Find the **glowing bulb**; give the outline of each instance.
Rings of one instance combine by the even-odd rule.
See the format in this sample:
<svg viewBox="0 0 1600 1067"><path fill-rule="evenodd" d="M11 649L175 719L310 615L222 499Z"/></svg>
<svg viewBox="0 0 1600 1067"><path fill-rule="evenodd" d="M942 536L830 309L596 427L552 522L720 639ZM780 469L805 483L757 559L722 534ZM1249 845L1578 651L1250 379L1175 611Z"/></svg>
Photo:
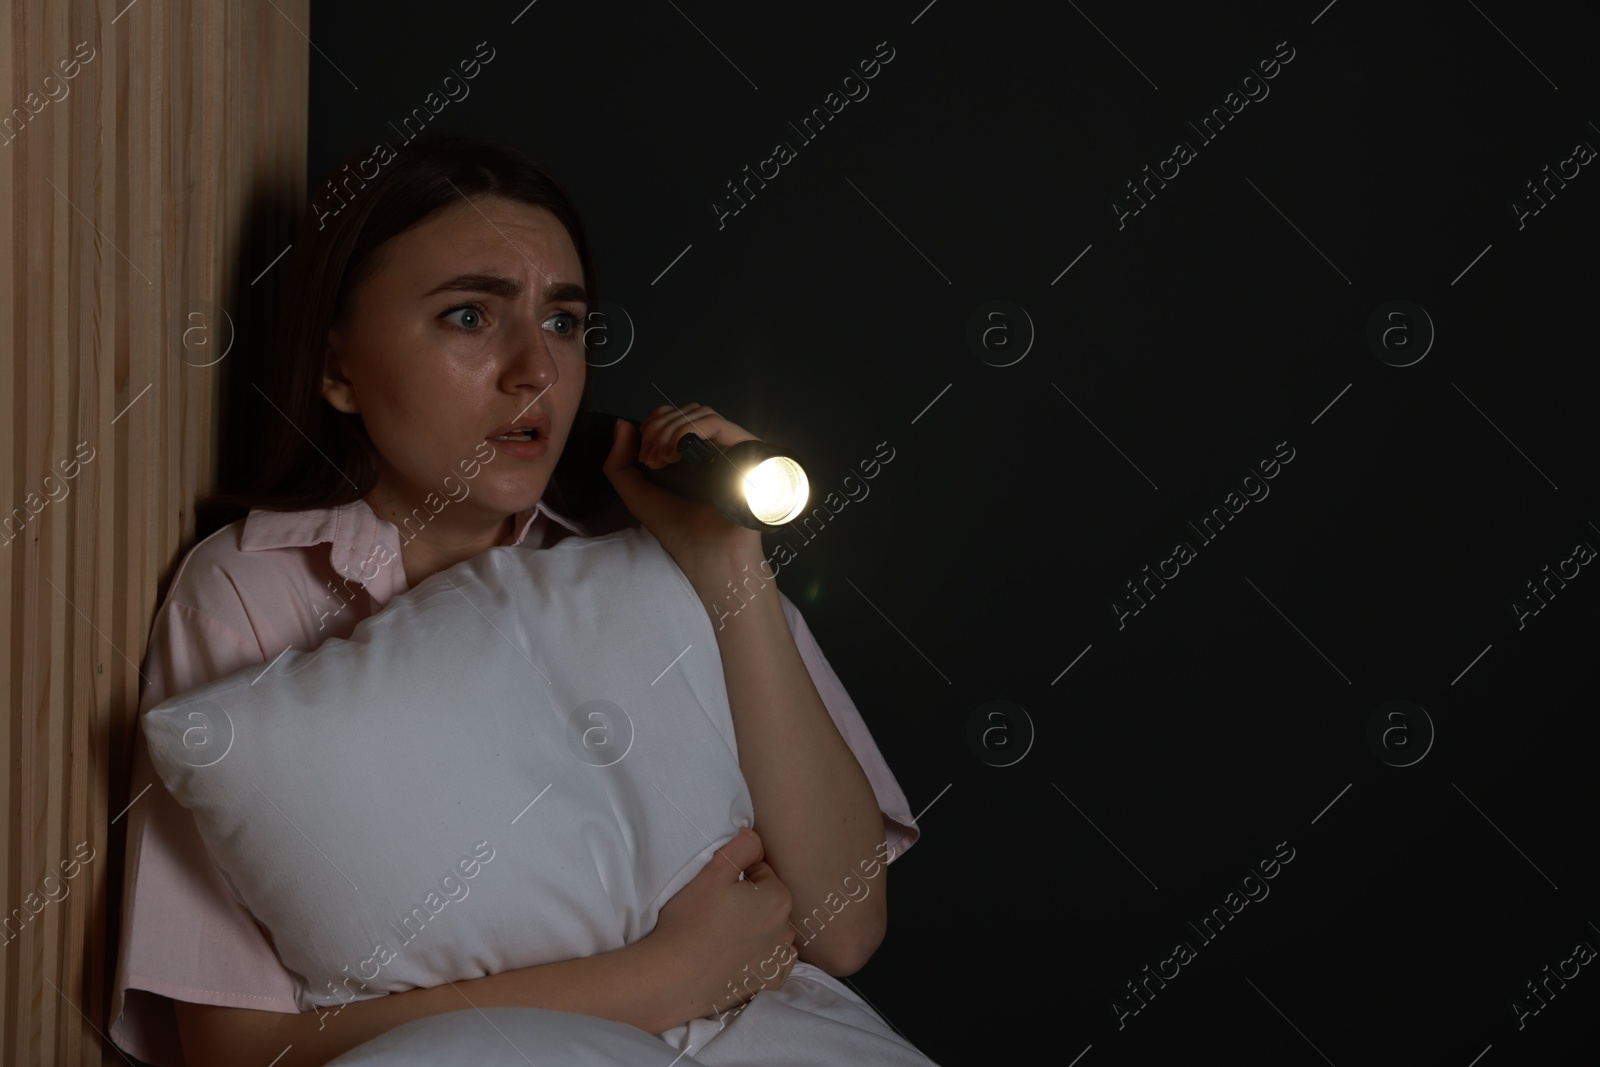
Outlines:
<svg viewBox="0 0 1600 1067"><path fill-rule="evenodd" d="M809 482L802 465L782 448L755 438L725 448L714 446L691 432L680 435L676 445L680 459L658 470L636 465L645 479L680 496L714 506L729 521L761 532L790 523L804 511L809 501ZM609 454L617 416L592 412L582 450L585 463ZM629 418L636 431L642 424Z"/></svg>
<svg viewBox="0 0 1600 1067"><path fill-rule="evenodd" d="M788 457L770 457L746 473L744 489L747 504L751 512L759 521L772 526L784 525L793 520L804 507L808 499L808 481L801 466Z"/></svg>

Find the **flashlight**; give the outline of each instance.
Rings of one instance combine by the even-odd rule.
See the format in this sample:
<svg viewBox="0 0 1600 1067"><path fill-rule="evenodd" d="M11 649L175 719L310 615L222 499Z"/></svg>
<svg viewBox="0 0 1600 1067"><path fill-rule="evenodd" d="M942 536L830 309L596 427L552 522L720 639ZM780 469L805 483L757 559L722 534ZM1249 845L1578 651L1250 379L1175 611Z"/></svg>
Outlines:
<svg viewBox="0 0 1600 1067"><path fill-rule="evenodd" d="M715 506L730 521L751 529L762 530L786 525L804 511L809 499L809 483L802 466L789 451L761 440L750 440L723 449L691 432L681 436L675 446L681 458L659 470L635 464L649 482L687 498ZM597 437L602 430L608 440L615 417L595 412L593 423ZM626 419L638 431L639 420Z"/></svg>

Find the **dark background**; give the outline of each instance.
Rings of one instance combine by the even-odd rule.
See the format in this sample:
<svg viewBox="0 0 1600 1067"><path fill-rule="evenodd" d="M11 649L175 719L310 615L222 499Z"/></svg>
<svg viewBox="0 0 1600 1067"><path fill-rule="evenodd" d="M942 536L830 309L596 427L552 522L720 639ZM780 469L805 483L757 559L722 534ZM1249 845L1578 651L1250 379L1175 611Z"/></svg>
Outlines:
<svg viewBox="0 0 1600 1067"><path fill-rule="evenodd" d="M1600 581L1591 563L1520 627L1510 602L1583 543L1600 547L1592 336L1600 178L1591 162L1520 229L1511 202L1582 141L1600 147L1592 14L1580 3L1070 5L808 4L754 11L736 3L408 3L312 5L310 195L350 150L403 141L393 127L484 41L496 55L428 128L502 140L540 159L575 197L590 229L604 298L625 309L635 334L623 360L591 371L597 407L641 418L657 403L699 401L803 456L820 488L832 489L886 441L895 459L783 567L779 585L802 609L921 819L923 838L895 867L890 935L852 985L938 1064L996 1062L1013 1049L1090 1067L1194 1057L1231 1064L1588 1062L1600 1013L1600 968L1590 964L1520 1029L1510 1003L1583 940L1597 947L1594 668ZM1212 944L1190 930L1283 841L1295 856ZM1190 529L1283 441L1293 457L1211 544ZM895 55L811 144L790 129L886 40ZM1210 144L1190 129L1264 59L1295 54ZM1113 1001L1182 939L1198 954L1120 1030ZM712 203L782 139L797 156L720 229ZM1120 228L1111 204L1182 139L1197 156ZM1198 555L1120 627L1112 601L1181 540ZM1369 320L1395 299L1424 308L1401 320L1388 350L1368 343ZM1394 699L1425 709L1400 720L1388 746L1368 742L1374 711ZM1018 305L995 334L975 348L968 324L991 299ZM1026 710L988 719L995 699Z"/></svg>

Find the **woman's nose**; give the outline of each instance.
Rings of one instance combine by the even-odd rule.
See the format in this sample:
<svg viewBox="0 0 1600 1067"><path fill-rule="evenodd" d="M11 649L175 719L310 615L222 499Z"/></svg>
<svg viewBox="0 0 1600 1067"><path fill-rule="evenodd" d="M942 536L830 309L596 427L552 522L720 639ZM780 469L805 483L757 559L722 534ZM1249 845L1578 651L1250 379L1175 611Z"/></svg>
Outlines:
<svg viewBox="0 0 1600 1067"><path fill-rule="evenodd" d="M502 376L502 388L511 393L521 387L530 385L543 391L556 383L559 377L559 368L550 347L547 335L543 329L533 326L515 340L507 356Z"/></svg>

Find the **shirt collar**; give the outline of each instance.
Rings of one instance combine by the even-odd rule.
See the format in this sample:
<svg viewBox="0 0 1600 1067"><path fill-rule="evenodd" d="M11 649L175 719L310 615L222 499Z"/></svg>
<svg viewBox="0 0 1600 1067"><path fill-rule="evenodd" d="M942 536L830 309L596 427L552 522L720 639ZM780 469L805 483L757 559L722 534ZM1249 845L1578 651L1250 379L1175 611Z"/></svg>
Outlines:
<svg viewBox="0 0 1600 1067"><path fill-rule="evenodd" d="M365 584L361 571L384 549L392 556L399 556L399 530L390 522L379 518L363 498L343 505L294 511L250 510L240 536L241 551L255 551L331 543L331 564L340 575ZM501 545L513 546L523 544L531 530L539 529L541 547L548 523L553 521L579 536L587 535L582 525L556 512L541 499L534 507L516 514L512 533Z"/></svg>
<svg viewBox="0 0 1600 1067"><path fill-rule="evenodd" d="M577 536L587 536L588 532L582 524L568 518L557 512L542 499L531 509L518 514L512 538L508 543L512 545L521 544L536 516L542 514Z"/></svg>

